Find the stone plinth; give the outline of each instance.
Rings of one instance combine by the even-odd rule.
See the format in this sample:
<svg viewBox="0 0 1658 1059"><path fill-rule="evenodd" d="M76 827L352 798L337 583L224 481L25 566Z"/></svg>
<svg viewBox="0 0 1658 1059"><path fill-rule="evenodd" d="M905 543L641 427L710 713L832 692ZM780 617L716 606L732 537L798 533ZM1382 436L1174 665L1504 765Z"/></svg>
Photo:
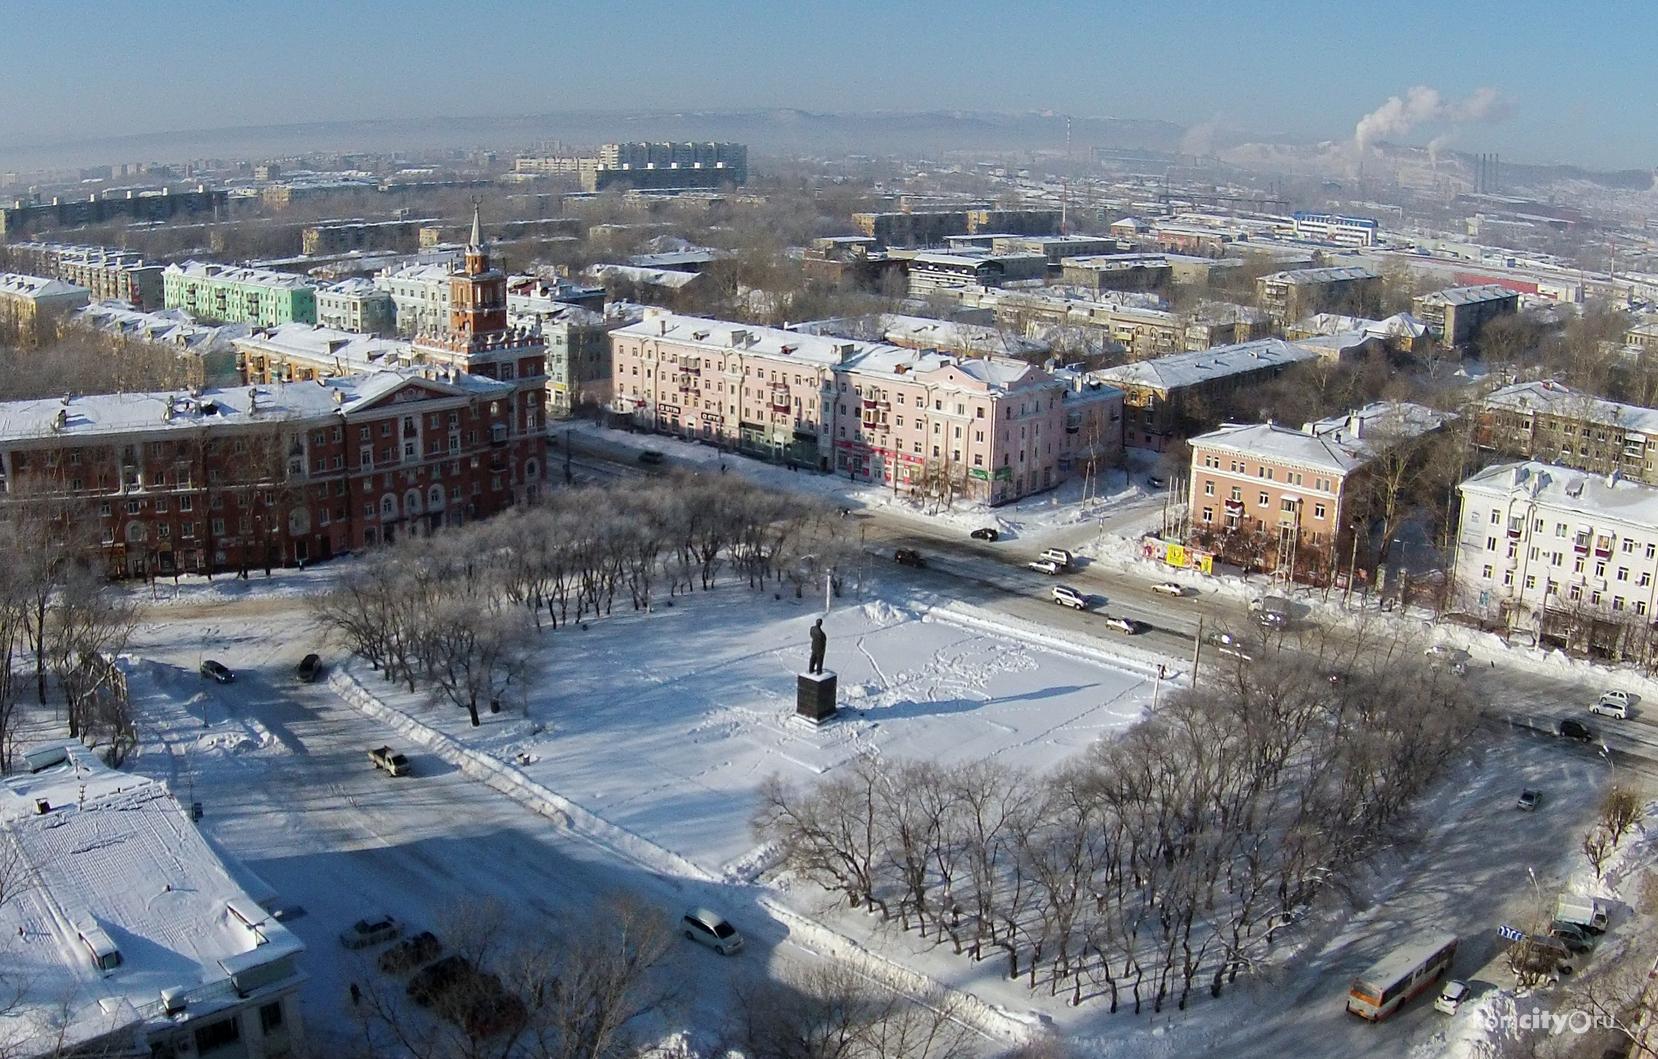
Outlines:
<svg viewBox="0 0 1658 1059"><path fill-rule="evenodd" d="M797 688L797 714L817 725L825 723L837 713L837 675L832 670L819 673L802 673L798 675Z"/></svg>

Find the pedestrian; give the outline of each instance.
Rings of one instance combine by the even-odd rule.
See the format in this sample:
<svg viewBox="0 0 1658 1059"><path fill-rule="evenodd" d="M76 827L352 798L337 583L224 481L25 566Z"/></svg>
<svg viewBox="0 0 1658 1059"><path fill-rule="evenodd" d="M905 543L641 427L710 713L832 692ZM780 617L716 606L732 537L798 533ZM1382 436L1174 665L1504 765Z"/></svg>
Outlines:
<svg viewBox="0 0 1658 1059"><path fill-rule="evenodd" d="M351 982L349 988L352 1004L355 1006L360 1003L361 993L360 989L357 983Z"/></svg>

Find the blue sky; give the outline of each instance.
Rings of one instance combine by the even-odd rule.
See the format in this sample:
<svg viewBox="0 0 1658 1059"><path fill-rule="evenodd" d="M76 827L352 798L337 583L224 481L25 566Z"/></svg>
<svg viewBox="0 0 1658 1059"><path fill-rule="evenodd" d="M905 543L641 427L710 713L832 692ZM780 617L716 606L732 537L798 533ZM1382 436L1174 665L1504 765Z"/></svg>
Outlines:
<svg viewBox="0 0 1658 1059"><path fill-rule="evenodd" d="M821 111L1050 109L1068 113L1163 119L1311 138L1348 138L1360 117L1417 84L1455 101L1485 86L1501 91L1511 116L1501 122L1425 123L1397 139L1419 143L1450 131L1457 149L1501 151L1505 158L1634 168L1658 165L1657 3L1454 0L1231 0L1021 2L866 0L591 0L581 3L492 0L287 0L259 3L194 0L57 0L51 5L0 0L7 42L9 103L0 114L0 145L83 139L130 133L360 118L524 114L563 109L794 107Z"/></svg>

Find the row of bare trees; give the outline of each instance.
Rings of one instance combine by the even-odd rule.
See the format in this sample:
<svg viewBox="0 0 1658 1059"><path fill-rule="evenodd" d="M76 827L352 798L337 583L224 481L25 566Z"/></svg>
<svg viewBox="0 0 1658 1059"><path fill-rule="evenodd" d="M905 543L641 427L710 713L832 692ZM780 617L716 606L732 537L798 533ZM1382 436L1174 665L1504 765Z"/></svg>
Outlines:
<svg viewBox="0 0 1658 1059"><path fill-rule="evenodd" d="M779 849L783 868L816 882L849 905L880 913L975 960L1003 955L1009 976L1080 1002L1104 995L1111 1007L1185 1007L1196 987L1215 995L1268 954L1279 936L1375 852L1397 839L1416 798L1436 777L1477 718L1476 692L1460 679L1424 666L1408 648L1360 671L1315 653L1279 654L1259 664L1237 663L1195 689L1168 697L1156 715L1047 774L1036 775L993 761L957 765L864 758L805 789L774 779L765 784L754 824L758 837Z"/></svg>
<svg viewBox="0 0 1658 1059"><path fill-rule="evenodd" d="M0 519L0 586L0 770L11 771L20 735L20 711L31 696L41 708L48 704L50 690L59 693L69 736L108 744L119 760L137 741L125 694L125 682L110 660L123 649L135 625L135 605L131 598L106 582L99 569L84 562L84 543L76 541L67 521L33 508L12 510Z"/></svg>
<svg viewBox="0 0 1658 1059"><path fill-rule="evenodd" d="M493 520L424 537L412 536L371 554L314 600L314 614L324 627L340 635L351 650L414 693L423 681L437 699L466 710L476 726L482 704L497 712L508 694L521 693L540 670L536 631L609 615L620 601L642 611L680 594L714 588L725 574L745 580L751 588L791 585L797 596L826 577L839 578L856 553L836 512L824 504L758 487L734 477L675 477L550 493L542 502Z"/></svg>

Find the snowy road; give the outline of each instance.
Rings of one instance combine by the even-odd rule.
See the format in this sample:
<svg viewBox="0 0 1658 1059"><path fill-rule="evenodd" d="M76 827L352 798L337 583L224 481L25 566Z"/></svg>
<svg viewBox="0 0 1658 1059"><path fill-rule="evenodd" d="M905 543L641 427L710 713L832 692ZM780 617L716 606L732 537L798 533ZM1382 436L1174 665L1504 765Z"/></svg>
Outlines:
<svg viewBox="0 0 1658 1059"><path fill-rule="evenodd" d="M297 604L221 609L213 620L176 617L141 629L135 652L156 662L133 682L155 741L148 741L134 768L170 781L181 799L204 803L203 829L306 914L289 925L307 943L305 1003L317 1035L347 1030L347 983L373 971L340 947L337 932L365 913L386 911L415 926L441 932L455 910L491 898L549 925L586 917L610 898L629 894L673 917L704 898L695 883L646 873L581 840L429 755L412 753L414 776L395 780L370 767L365 750L386 741L385 732L342 704L326 686L295 683L291 667L313 646L300 625ZM664 1013L665 1024L691 1026L705 1043L720 1031L736 981L766 974L775 959L811 959L786 941L787 930L753 903L757 891L723 888L720 899L751 940L748 952L729 960L688 944L676 951L674 976L688 987L683 1013ZM235 668L239 679L227 687L207 686L194 672L202 653ZM256 612L248 622L235 619L237 608Z"/></svg>

